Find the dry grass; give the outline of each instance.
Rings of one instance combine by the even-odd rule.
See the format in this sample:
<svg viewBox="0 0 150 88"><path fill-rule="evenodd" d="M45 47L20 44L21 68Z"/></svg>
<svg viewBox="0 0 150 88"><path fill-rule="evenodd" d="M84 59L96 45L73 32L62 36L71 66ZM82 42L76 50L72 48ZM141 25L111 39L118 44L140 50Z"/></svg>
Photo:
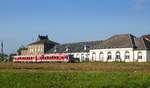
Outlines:
<svg viewBox="0 0 150 88"><path fill-rule="evenodd" d="M97 62L93 63L38 63L33 63L35 64L27 63L0 63L0 87L3 88L54 88L150 88L150 63L102 63Z"/></svg>
<svg viewBox="0 0 150 88"><path fill-rule="evenodd" d="M0 69L28 69L42 70L57 71L96 71L111 72L115 72L113 71L120 72L150 72L150 63L104 63L97 62L93 63L0 63Z"/></svg>

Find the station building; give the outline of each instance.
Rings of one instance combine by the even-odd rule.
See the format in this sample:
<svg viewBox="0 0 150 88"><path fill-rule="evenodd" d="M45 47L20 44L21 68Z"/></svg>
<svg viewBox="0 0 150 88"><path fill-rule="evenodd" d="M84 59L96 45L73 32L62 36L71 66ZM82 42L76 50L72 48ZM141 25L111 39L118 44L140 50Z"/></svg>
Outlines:
<svg viewBox="0 0 150 88"><path fill-rule="evenodd" d="M69 55L73 55L75 58L79 58L81 62L86 61L90 61L95 62L93 61L108 62L146 62L150 61L150 35L144 35L140 37L137 37L131 34L117 34L119 35L115 35L105 40L93 41L82 42L70 43L60 44L55 42L48 39L48 36L38 36L38 40L37 41L30 44L28 44L27 48L24 50L22 50L22 54L41 54L50 53L48 54L55 53L65 53Z"/></svg>
<svg viewBox="0 0 150 88"><path fill-rule="evenodd" d="M27 45L27 47L21 49L21 55L33 55L44 54L54 47L56 45L57 45L59 44L53 41L49 40L48 36L43 36L39 35L36 41L31 43Z"/></svg>

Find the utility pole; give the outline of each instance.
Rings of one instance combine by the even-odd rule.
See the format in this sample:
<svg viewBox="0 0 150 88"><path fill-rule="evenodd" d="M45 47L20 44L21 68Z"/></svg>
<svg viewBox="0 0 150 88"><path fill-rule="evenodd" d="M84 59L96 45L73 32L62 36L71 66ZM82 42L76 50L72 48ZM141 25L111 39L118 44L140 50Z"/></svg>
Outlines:
<svg viewBox="0 0 150 88"><path fill-rule="evenodd" d="M3 41L2 39L1 44L1 48L2 60L3 58L4 52L3 47L4 49Z"/></svg>

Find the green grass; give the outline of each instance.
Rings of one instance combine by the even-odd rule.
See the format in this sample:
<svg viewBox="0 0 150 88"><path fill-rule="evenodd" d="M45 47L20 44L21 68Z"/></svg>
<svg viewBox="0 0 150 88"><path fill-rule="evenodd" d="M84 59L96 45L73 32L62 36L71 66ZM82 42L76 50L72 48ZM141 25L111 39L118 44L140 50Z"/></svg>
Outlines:
<svg viewBox="0 0 150 88"><path fill-rule="evenodd" d="M48 71L42 71L40 72L35 70L31 71L33 70L28 71L24 70L21 71L14 70L10 71L0 72L0 87L3 88L150 88L150 74L148 73L135 73L117 72L66 72L60 71L56 72Z"/></svg>
<svg viewBox="0 0 150 88"><path fill-rule="evenodd" d="M150 88L150 68L148 67L150 63L134 63L136 64L128 63L91 63L71 64L64 64L62 63L58 64L59 63L53 64L55 63L49 64L16 64L10 63L4 64L0 64L0 88Z"/></svg>

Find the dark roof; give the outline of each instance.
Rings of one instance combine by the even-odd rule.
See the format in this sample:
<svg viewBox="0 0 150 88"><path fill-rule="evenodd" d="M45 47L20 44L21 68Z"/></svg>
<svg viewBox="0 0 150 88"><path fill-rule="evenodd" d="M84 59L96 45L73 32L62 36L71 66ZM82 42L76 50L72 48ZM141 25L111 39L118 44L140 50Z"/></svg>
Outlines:
<svg viewBox="0 0 150 88"><path fill-rule="evenodd" d="M132 48L136 50L141 50L150 49L150 36L146 36L145 38L145 35L141 37L138 38L133 35L129 34L119 34L121 35L117 35L113 36L108 39L107 39L100 44L96 45L95 44L93 48L100 49L104 49L107 48L105 49L114 48Z"/></svg>
<svg viewBox="0 0 150 88"><path fill-rule="evenodd" d="M49 44L55 45L59 44L53 41L49 40L48 36L43 36L39 35L37 41L34 42L27 45L31 45L42 44Z"/></svg>
<svg viewBox="0 0 150 88"><path fill-rule="evenodd" d="M143 42L144 40L144 44L146 48L146 49L150 50L150 35L144 35L143 37L142 35Z"/></svg>
<svg viewBox="0 0 150 88"><path fill-rule="evenodd" d="M134 39L133 41L134 36L130 34L119 34L121 35L116 35L109 38L105 40L99 44L93 46L94 50L95 48L98 49L96 48L100 49L103 49L108 48L106 49L111 48L130 48L135 47L133 43Z"/></svg>
<svg viewBox="0 0 150 88"><path fill-rule="evenodd" d="M50 40L40 40L36 41L32 43L31 43L27 45L31 45L42 44L52 44L56 45L59 44L55 42Z"/></svg>
<svg viewBox="0 0 150 88"><path fill-rule="evenodd" d="M58 45L57 45L52 49L47 52L50 53L56 53L54 51L56 50L57 53L60 53L71 52L69 53L74 52L85 52L89 51L92 47L93 46L98 43L102 42L103 41L90 41L86 42L81 42L73 43L69 43ZM65 50L68 49L68 51Z"/></svg>
<svg viewBox="0 0 150 88"><path fill-rule="evenodd" d="M57 53L60 53L67 52L66 50L68 47L68 52L85 52L90 50L91 49L103 49L118 48L132 48L136 50L141 50L150 49L150 35L143 36L138 38L133 35L129 34L118 34L120 35L115 35L105 40L101 41L93 41L85 42L69 43L65 44L57 45L52 49L47 52L50 53L54 53L55 49ZM87 49L85 51L84 47L85 45Z"/></svg>
<svg viewBox="0 0 150 88"><path fill-rule="evenodd" d="M29 49L25 47L23 48L19 48L22 50L27 50Z"/></svg>
<svg viewBox="0 0 150 88"><path fill-rule="evenodd" d="M134 38L136 48L135 46L136 51L137 50L142 50L146 49L144 42L142 37L138 38Z"/></svg>

